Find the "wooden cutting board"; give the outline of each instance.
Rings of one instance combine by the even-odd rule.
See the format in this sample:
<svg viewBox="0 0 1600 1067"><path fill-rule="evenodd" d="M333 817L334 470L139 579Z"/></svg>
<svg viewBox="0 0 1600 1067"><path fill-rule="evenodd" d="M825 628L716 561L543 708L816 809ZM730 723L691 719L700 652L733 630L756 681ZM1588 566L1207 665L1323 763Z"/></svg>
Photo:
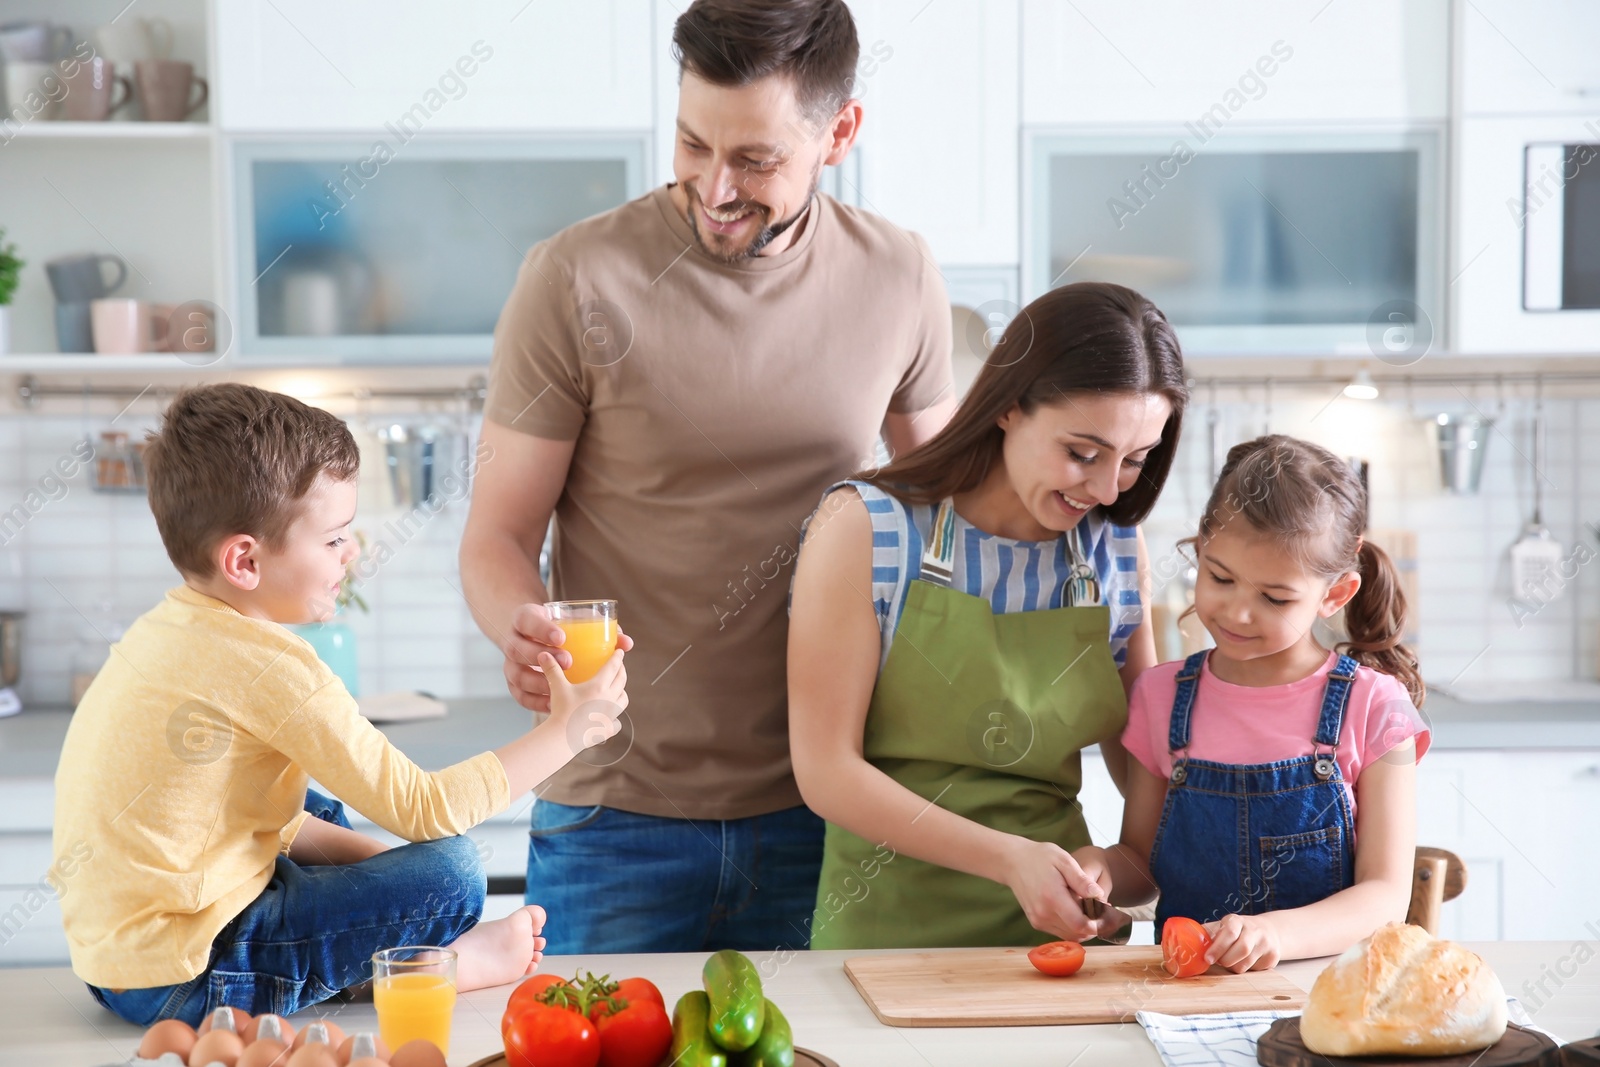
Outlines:
<svg viewBox="0 0 1600 1067"><path fill-rule="evenodd" d="M913 1027L1091 1024L1130 1021L1140 1009L1176 1015L1253 1010L1298 1011L1305 1003L1306 993L1274 970L1239 975L1217 970L1195 978L1171 979L1161 967L1161 949L1154 946L1088 946L1083 968L1072 977L1054 978L1034 970L1024 948L964 950L854 958L845 962L845 972L876 1016L887 1025Z"/></svg>

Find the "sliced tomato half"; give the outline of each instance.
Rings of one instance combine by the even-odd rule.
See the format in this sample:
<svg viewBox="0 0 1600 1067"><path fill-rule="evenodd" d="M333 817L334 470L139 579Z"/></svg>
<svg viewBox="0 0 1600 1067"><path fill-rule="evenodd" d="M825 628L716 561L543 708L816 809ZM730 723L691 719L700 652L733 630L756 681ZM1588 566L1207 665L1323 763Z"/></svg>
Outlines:
<svg viewBox="0 0 1600 1067"><path fill-rule="evenodd" d="M1082 944L1072 941L1057 941L1034 947L1028 954L1029 961L1038 970L1047 975L1059 977L1069 976L1078 972L1084 963L1086 953Z"/></svg>

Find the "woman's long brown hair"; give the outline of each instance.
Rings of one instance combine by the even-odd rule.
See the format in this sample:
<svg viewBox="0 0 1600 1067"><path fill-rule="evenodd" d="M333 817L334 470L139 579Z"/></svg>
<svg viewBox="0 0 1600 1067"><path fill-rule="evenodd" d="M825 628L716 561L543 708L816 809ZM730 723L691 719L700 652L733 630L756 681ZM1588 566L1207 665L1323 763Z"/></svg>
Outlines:
<svg viewBox="0 0 1600 1067"><path fill-rule="evenodd" d="M1360 574L1361 586L1343 610L1347 640L1336 647L1362 664L1400 680L1419 709L1426 695L1415 653L1402 642L1408 610L1398 572L1386 551L1362 537L1367 524L1367 498L1361 482L1349 464L1321 446L1283 435L1267 435L1232 447L1200 521L1200 541L1239 517L1255 530L1281 540L1310 572L1330 581L1352 572Z"/></svg>
<svg viewBox="0 0 1600 1067"><path fill-rule="evenodd" d="M1051 290L1028 305L1007 326L953 418L940 433L919 448L879 470L861 473L857 477L912 503L935 503L979 486L1001 452L1004 434L997 421L1015 406L1028 416L1040 407L1060 402L1072 394L1164 396L1172 406L1159 443L1149 452L1136 485L1101 510L1111 522L1129 527L1143 521L1154 505L1170 472L1180 432L1187 394L1180 344L1162 312L1140 294L1123 286L1101 282L1080 282Z"/></svg>

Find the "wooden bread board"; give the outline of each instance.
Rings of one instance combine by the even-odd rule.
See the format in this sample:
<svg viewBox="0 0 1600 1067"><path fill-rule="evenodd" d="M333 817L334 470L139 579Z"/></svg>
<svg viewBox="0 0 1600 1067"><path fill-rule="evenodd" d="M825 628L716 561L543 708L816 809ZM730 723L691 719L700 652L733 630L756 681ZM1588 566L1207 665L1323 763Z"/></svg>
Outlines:
<svg viewBox="0 0 1600 1067"><path fill-rule="evenodd" d="M1327 1056L1313 1053L1306 1048L1300 1035L1300 1018L1292 1017L1276 1021L1261 1038L1257 1046L1257 1061L1264 1067L1336 1067L1340 1065L1362 1065L1366 1067L1562 1067L1562 1053L1555 1043L1543 1035L1512 1023L1498 1043L1485 1050L1448 1056L1426 1057L1389 1055L1349 1057Z"/></svg>
<svg viewBox="0 0 1600 1067"><path fill-rule="evenodd" d="M845 962L845 972L876 1016L887 1025L909 1027L1012 1026L1114 1023L1132 1020L1137 1011L1146 1010L1170 1014L1198 1014L1254 1010L1297 1011L1304 1006L1307 993L1274 970L1234 974L1218 970L1193 978L1171 979L1162 968L1159 946L1088 946L1082 970L1067 978L1049 977L1033 969L1023 948L918 953L854 958Z"/></svg>

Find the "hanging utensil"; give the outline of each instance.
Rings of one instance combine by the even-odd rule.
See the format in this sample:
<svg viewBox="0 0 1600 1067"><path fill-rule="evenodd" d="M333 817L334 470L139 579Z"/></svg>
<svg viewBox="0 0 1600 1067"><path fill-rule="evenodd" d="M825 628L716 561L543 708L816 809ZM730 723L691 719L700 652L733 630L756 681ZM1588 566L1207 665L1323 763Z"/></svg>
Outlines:
<svg viewBox="0 0 1600 1067"><path fill-rule="evenodd" d="M1563 554L1563 547L1543 524L1542 514L1544 471L1546 461L1545 422L1541 378L1537 382L1533 434L1534 499L1532 515L1518 540L1511 548L1513 593L1516 597L1537 599L1542 603L1558 598L1564 584L1557 573Z"/></svg>

